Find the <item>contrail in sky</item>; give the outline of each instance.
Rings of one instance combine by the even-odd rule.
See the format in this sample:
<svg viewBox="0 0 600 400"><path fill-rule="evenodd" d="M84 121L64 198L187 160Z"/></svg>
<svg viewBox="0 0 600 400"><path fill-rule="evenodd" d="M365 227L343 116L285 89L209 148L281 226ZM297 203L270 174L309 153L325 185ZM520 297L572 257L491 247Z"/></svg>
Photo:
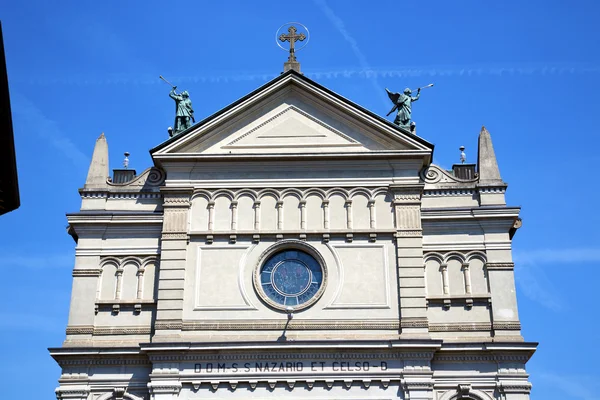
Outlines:
<svg viewBox="0 0 600 400"><path fill-rule="evenodd" d="M568 248L564 249L549 249L517 251L514 252L515 269L515 278L525 296L551 310L556 311L562 311L565 307L560 296L561 291L556 289L547 273L547 269L541 265L556 264L576 264L587 265L600 262L600 248Z"/></svg>
<svg viewBox="0 0 600 400"><path fill-rule="evenodd" d="M341 79L367 79L371 80L381 78L430 77L455 77L465 79L487 76L507 77L536 75L547 76L582 74L595 74L600 73L600 66L586 65L544 64L528 65L508 64L482 65L429 66L381 67L372 67L368 69L352 67L320 70L306 68L303 74L312 79L318 80ZM35 77L29 76L25 77L11 76L11 82L34 85L63 85L86 86L117 85L153 85L161 83L155 74L141 73L139 74L123 74L103 76L72 75L65 77L52 76L52 78L41 76ZM170 73L169 77L172 81L182 83L208 84L219 83L232 83L250 81L266 82L278 76L280 72L267 72L247 73L241 72L229 74L208 73L200 75L188 75L176 76Z"/></svg>
<svg viewBox="0 0 600 400"><path fill-rule="evenodd" d="M386 107L389 103L385 96L380 85L378 84L377 75L368 73L371 69L365 56L359 47L355 39L350 34L346 28L344 23L333 11L327 4L325 0L314 0L314 3L318 6L344 38L349 43L361 66L361 70L365 72L367 77L371 82L374 89L382 100Z"/></svg>
<svg viewBox="0 0 600 400"><path fill-rule="evenodd" d="M14 124L31 133L39 136L45 140L59 152L72 161L76 166L85 168L88 164L89 159L71 140L67 135L63 133L56 122L46 117L40 109L35 104L25 97L17 94L12 97L14 103L12 108L15 118Z"/></svg>

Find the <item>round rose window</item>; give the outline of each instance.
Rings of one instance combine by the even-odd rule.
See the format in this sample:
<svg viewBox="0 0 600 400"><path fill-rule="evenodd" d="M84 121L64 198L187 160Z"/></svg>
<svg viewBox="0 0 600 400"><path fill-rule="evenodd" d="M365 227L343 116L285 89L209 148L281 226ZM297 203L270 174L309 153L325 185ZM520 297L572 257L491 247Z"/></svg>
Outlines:
<svg viewBox="0 0 600 400"><path fill-rule="evenodd" d="M270 255L262 265L259 272L260 291L265 295L268 303L278 308L283 309L290 307L294 309L306 307L316 301L323 285L323 270L321 264L311 255L301 250L295 249L286 249Z"/></svg>

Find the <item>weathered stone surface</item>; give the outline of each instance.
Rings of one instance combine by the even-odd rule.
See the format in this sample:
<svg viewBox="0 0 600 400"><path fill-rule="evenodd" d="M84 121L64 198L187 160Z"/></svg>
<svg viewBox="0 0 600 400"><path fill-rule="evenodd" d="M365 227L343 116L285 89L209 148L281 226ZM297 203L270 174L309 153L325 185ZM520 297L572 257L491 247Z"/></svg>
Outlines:
<svg viewBox="0 0 600 400"><path fill-rule="evenodd" d="M291 70L248 97L150 151L156 165L127 182L100 185L100 176L108 173L106 140L99 138L82 198L82 212L69 214L70 231L77 240L71 308L64 346L50 351L62 368L58 399L165 399L305 397L380 399L528 399L530 387L525 366L536 345L523 342L517 308L510 236L520 209L504 205L505 184L501 180L488 131L481 132L479 178L461 179L431 163L433 146L319 86ZM319 264L322 288L313 302L303 308L274 307L264 293L261 267L277 250L306 251Z"/></svg>

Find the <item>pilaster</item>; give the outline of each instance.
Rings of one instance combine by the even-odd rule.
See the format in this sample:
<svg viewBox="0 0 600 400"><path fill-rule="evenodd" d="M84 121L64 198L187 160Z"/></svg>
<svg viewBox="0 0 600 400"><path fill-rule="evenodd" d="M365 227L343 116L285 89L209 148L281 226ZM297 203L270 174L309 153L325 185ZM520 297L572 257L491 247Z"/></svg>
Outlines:
<svg viewBox="0 0 600 400"><path fill-rule="evenodd" d="M396 246L398 277L401 337L405 338L416 337L429 337L426 303L425 278L425 272L423 262L423 243L421 219L421 198L424 185L402 186L389 186L394 198L393 203L396 228Z"/></svg>
<svg viewBox="0 0 600 400"><path fill-rule="evenodd" d="M496 340L510 340L512 338L516 340L523 340L520 332L521 328L517 309L516 292L514 276L514 263L510 262L495 262L489 261L484 265L487 272L491 296L492 320L492 327L494 334Z"/></svg>
<svg viewBox="0 0 600 400"><path fill-rule="evenodd" d="M165 337L179 336L181 332L181 323L183 312L183 298L186 260L186 252L188 241L188 226L191 191L176 190L163 191L164 201L164 218L161 242L161 259L158 279L157 302L157 310L155 328L155 337Z"/></svg>

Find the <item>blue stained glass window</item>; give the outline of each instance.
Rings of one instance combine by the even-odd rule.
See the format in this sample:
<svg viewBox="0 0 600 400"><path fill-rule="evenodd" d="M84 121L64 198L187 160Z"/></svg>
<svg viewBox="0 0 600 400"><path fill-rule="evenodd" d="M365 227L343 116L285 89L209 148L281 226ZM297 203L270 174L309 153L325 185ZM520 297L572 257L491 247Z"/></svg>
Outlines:
<svg viewBox="0 0 600 400"><path fill-rule="evenodd" d="M263 265L260 271L260 283L266 296L273 301L281 305L294 307L299 306L311 300L318 292L323 282L323 273L319 262L309 254L299 250L283 250L269 257Z"/></svg>

